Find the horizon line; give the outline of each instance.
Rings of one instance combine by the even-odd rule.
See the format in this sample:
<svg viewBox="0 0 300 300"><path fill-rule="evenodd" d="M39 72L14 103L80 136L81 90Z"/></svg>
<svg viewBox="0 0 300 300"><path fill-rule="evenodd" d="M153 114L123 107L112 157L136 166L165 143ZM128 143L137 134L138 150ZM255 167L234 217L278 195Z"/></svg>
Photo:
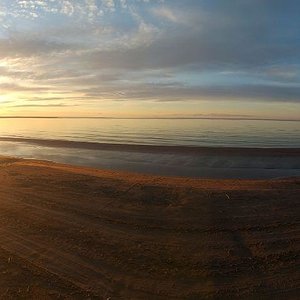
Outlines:
<svg viewBox="0 0 300 300"><path fill-rule="evenodd" d="M255 117L251 118L251 117L246 118L240 117L184 117L114 117L94 116L0 116L0 119L139 119L141 120L145 119L145 120L149 119L174 120L195 120L199 119L214 120L229 120L252 121L250 120L257 121L283 121L300 122L300 119L295 119L273 118L263 118Z"/></svg>

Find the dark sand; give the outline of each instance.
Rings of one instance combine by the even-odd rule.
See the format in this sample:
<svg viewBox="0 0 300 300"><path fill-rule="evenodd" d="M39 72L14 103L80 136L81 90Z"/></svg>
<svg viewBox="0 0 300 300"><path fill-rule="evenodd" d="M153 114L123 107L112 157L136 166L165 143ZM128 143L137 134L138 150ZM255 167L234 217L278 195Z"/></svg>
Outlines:
<svg viewBox="0 0 300 300"><path fill-rule="evenodd" d="M35 145L48 147L61 148L83 149L90 150L99 150L118 151L146 153L169 153L203 155L231 155L235 156L240 154L247 155L266 156L271 157L273 156L278 157L282 156L295 157L299 158L300 154L300 148L270 148L222 147L186 146L153 145L133 144L120 144L92 142L87 142L66 140L44 139L31 138L9 137L0 137L0 141L25 143Z"/></svg>
<svg viewBox="0 0 300 300"><path fill-rule="evenodd" d="M150 175L188 177L223 179L268 179L300 176L300 148L250 148L216 147L149 145L121 144L113 144L59 140L0 137L0 147L2 155L11 155L17 157L35 158L41 160L48 160L73 165L130 172L137 172Z"/></svg>
<svg viewBox="0 0 300 300"><path fill-rule="evenodd" d="M6 299L192 299L297 299L300 291L300 233L299 218L300 178L269 180L211 180L161 177L121 172L103 171L46 162L0 157L0 298Z"/></svg>

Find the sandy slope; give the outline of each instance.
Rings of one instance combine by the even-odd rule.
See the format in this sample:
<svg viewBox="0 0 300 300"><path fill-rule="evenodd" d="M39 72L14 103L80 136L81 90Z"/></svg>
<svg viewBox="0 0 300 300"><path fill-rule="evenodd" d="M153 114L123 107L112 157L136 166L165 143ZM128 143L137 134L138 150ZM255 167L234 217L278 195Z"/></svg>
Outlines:
<svg viewBox="0 0 300 300"><path fill-rule="evenodd" d="M211 298L296 299L300 292L299 217L300 179L261 181L222 180L200 180L146 176L135 174L95 170L43 162L1 157L0 165L0 297L7 299L21 297L31 299L55 299L59 297L73 299L103 298L118 299L200 299Z"/></svg>

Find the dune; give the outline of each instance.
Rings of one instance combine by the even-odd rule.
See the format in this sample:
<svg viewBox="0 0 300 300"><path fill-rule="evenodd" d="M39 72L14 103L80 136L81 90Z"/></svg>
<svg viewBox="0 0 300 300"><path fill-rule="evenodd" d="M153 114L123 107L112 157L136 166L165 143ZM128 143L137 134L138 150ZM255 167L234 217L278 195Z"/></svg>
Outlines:
<svg viewBox="0 0 300 300"><path fill-rule="evenodd" d="M35 160L0 157L0 296L5 299L23 298L28 299L224 299L264 299L273 297L277 299L296 299L300 288L299 249L299 207L300 177L268 180L217 180L154 176L135 173L108 171Z"/></svg>

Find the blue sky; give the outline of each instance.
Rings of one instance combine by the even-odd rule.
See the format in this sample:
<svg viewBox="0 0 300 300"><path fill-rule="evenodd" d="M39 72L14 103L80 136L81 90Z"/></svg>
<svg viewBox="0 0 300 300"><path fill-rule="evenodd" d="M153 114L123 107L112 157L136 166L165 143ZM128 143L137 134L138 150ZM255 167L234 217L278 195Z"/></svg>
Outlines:
<svg viewBox="0 0 300 300"><path fill-rule="evenodd" d="M0 113L4 115L127 116L217 116L298 119L300 114L300 2L295 0L109 0L80 0L76 1L62 0L0 0Z"/></svg>

